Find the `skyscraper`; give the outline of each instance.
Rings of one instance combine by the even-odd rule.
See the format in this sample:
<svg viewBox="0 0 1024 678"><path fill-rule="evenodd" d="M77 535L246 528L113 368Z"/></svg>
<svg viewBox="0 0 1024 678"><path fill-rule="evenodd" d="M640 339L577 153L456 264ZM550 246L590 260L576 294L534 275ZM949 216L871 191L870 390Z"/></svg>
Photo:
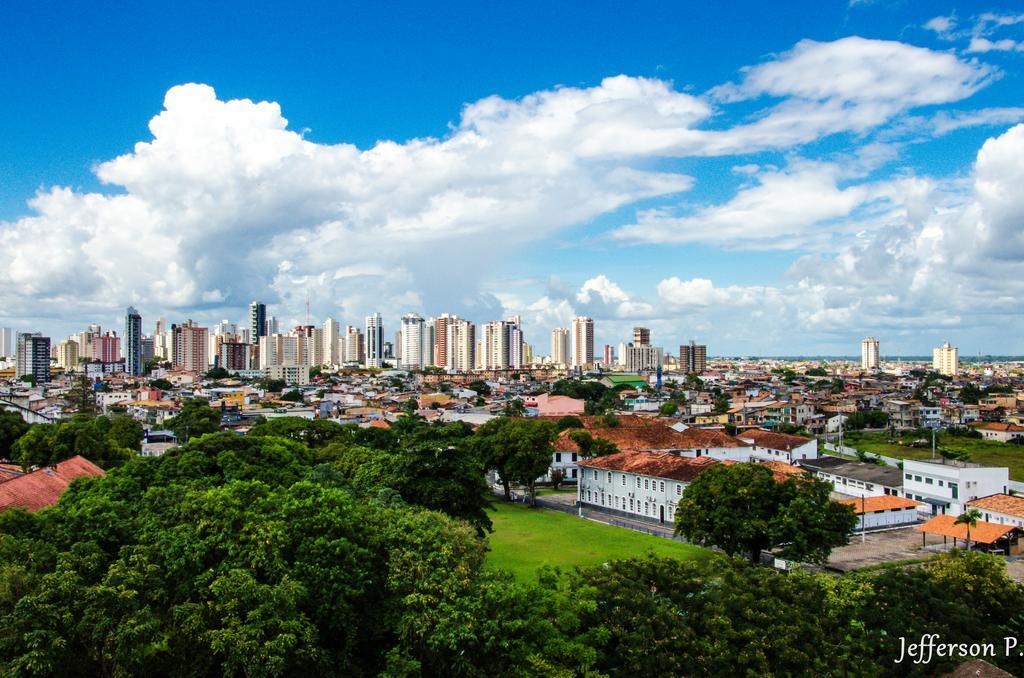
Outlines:
<svg viewBox="0 0 1024 678"><path fill-rule="evenodd" d="M380 313L375 313L365 318L365 363L367 367L374 367L378 368L382 366L384 355L384 341L382 319Z"/></svg>
<svg viewBox="0 0 1024 678"><path fill-rule="evenodd" d="M945 376L957 376L959 370L958 355L958 348L951 346L947 340L941 347L933 349L933 370Z"/></svg>
<svg viewBox="0 0 1024 678"><path fill-rule="evenodd" d="M702 374L706 369L706 345L698 345L692 340L688 344L680 345L679 362L679 369L689 374Z"/></svg>
<svg viewBox="0 0 1024 678"><path fill-rule="evenodd" d="M197 373L205 373L208 368L208 328L197 326L192 320L188 320L184 325L172 325L173 345L173 356L172 361L174 369L186 370Z"/></svg>
<svg viewBox="0 0 1024 678"><path fill-rule="evenodd" d="M861 341L861 367L865 370L877 370L879 367L879 350L880 342L872 337L868 337Z"/></svg>
<svg viewBox="0 0 1024 678"><path fill-rule="evenodd" d="M15 355L14 333L11 328L0 327L0 357L10 357Z"/></svg>
<svg viewBox="0 0 1024 678"><path fill-rule="evenodd" d="M250 340L255 344L259 344L259 337L263 336L267 336L266 313L266 305L256 301L252 301L249 306L250 326Z"/></svg>
<svg viewBox="0 0 1024 678"><path fill-rule="evenodd" d="M434 364L441 367L446 367L449 363L448 334L448 328L450 324L459 320L458 316L447 313L445 313L436 318L435 325L435 337Z"/></svg>
<svg viewBox="0 0 1024 678"><path fill-rule="evenodd" d="M475 349L476 345L475 326L467 320L453 319L447 325L447 336L446 340L447 352L447 362L444 367L450 371L466 372L475 368Z"/></svg>
<svg viewBox="0 0 1024 678"><path fill-rule="evenodd" d="M594 364L594 322L591 317L580 316L573 319L573 367L588 368Z"/></svg>
<svg viewBox="0 0 1024 678"><path fill-rule="evenodd" d="M424 319L416 313L406 313L401 320L401 341L399 349L399 364L401 368L410 370L421 369L425 366L423 352L424 332L425 326Z"/></svg>
<svg viewBox="0 0 1024 678"><path fill-rule="evenodd" d="M142 348L142 317L134 307L129 306L126 311L125 321L124 338L125 373L132 376L140 376L143 371Z"/></svg>
<svg viewBox="0 0 1024 678"><path fill-rule="evenodd" d="M569 332L568 328L556 328L552 330L551 339L551 361L554 365L566 367L570 364L570 349Z"/></svg>
<svg viewBox="0 0 1024 678"><path fill-rule="evenodd" d="M649 328L637 326L633 328L633 343L634 347L648 346L650 343L651 334Z"/></svg>
<svg viewBox="0 0 1024 678"><path fill-rule="evenodd" d="M340 365L342 361L341 346L340 323L332 318L328 318L325 322L323 328L323 350L324 362L333 366Z"/></svg>
<svg viewBox="0 0 1024 678"><path fill-rule="evenodd" d="M37 385L47 383L50 377L50 338L42 336L38 333L18 333L17 336L15 377L19 379L24 376L31 376Z"/></svg>

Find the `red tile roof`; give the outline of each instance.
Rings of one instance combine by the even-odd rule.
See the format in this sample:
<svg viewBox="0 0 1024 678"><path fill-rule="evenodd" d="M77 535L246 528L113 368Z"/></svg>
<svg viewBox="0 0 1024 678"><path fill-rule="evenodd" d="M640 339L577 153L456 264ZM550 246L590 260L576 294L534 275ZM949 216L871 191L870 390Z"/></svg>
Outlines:
<svg viewBox="0 0 1024 678"><path fill-rule="evenodd" d="M737 438L751 442L757 446L776 450L789 451L813 441L811 438L779 433L757 428L743 431L737 434Z"/></svg>
<svg viewBox="0 0 1024 678"><path fill-rule="evenodd" d="M693 427L677 432L661 420L637 417L619 417L620 425L612 427L596 426L593 417L584 418L585 429L593 436L606 439L615 444L620 451L647 451L747 447L747 444L720 431L702 429ZM565 452L578 452L579 448L571 438L572 428L561 432L555 444L556 451Z"/></svg>
<svg viewBox="0 0 1024 678"><path fill-rule="evenodd" d="M709 468L720 462L709 457L688 458L669 453L657 452L620 452L618 453L580 461L578 465L582 467L624 472L660 478L689 482Z"/></svg>
<svg viewBox="0 0 1024 678"><path fill-rule="evenodd" d="M999 513L1020 517L1024 517L1024 498L1013 495L999 493L983 497L965 502L968 506Z"/></svg>
<svg viewBox="0 0 1024 678"><path fill-rule="evenodd" d="M809 470L780 461L767 461L763 462L754 462L767 468L772 472L774 478L779 482L784 482L793 476L802 476L809 475Z"/></svg>
<svg viewBox="0 0 1024 678"><path fill-rule="evenodd" d="M953 515L938 515L922 525L917 527L916 530L930 534L935 534L965 540L967 533L967 524L954 524L957 518ZM978 543L991 544L1011 532L1020 530L1020 528L978 520L975 526L970 529L971 540Z"/></svg>
<svg viewBox="0 0 1024 678"><path fill-rule="evenodd" d="M31 512L57 504L60 497L72 481L81 477L95 477L106 476L104 471L81 456L77 456L61 462L52 467L45 467L11 480L0 485L0 511L12 508L24 508Z"/></svg>
<svg viewBox="0 0 1024 678"><path fill-rule="evenodd" d="M856 514L869 513L884 510L915 508L923 504L917 501L892 495L881 495L863 498L847 499L841 500L837 503L852 505Z"/></svg>

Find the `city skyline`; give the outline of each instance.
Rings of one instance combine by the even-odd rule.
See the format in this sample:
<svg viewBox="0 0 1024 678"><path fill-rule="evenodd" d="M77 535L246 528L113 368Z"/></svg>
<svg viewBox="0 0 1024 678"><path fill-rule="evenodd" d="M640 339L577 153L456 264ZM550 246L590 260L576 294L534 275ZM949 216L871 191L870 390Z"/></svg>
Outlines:
<svg viewBox="0 0 1024 678"><path fill-rule="evenodd" d="M0 76L12 104L0 120L5 165L0 199L0 326L62 338L92 322L118 329L130 304L145 318L173 317L211 326L224 317L245 325L246 304L257 297L284 328L302 324L307 313L363 328L366 315L381 312L389 338L405 312L430 317L445 311L479 324L520 315L526 340L536 348L550 344L550 331L581 315L595 319L594 346L615 345L641 325L666 352L696 337L713 355L854 355L863 336L878 336L888 355L925 355L948 339L962 354L1024 355L1024 245L1019 230L1024 207L1024 111L1019 100L1024 18L983 3L918 6L836 2L795 7L784 18L752 5L743 9L755 30L722 42L733 18L725 9L645 7L623 22L611 6L595 6L586 32L560 15L535 25L518 13L484 21L470 41L458 23L482 20L471 6L433 13L414 11L394 26L372 11L356 17L325 6L309 43L325 53L295 84L290 80L301 45L290 41L259 56L251 74L232 67L238 51L197 47L191 60L170 67L162 59L189 36L187 5L156 35L132 12L108 31L136 31L134 69L116 91L105 83L124 58L102 40L54 31L45 11L15 16L0 29L0 53L14 66ZM261 27L212 12L201 27L231 44L263 36ZM386 31L418 58L423 77L379 38ZM101 45L79 63L67 60L85 38ZM47 72L67 101L39 89L36 72ZM463 37L458 49L434 38L452 29ZM295 19L281 15L272 25L285 29Z"/></svg>

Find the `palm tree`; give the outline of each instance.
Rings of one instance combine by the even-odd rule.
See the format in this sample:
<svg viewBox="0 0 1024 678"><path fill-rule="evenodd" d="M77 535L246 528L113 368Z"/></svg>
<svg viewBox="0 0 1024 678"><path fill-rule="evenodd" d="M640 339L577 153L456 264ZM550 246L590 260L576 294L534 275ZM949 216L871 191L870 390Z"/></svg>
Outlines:
<svg viewBox="0 0 1024 678"><path fill-rule="evenodd" d="M960 514L954 522L954 525L963 524L967 526L967 544L966 549L970 551L970 533L971 527L975 527L982 514L980 510L976 508L968 508L964 513Z"/></svg>

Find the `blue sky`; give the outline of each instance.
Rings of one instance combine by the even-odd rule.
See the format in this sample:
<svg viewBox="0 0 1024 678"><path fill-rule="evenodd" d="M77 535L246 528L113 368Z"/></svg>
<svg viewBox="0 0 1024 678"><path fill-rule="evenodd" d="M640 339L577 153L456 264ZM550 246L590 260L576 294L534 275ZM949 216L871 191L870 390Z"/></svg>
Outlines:
<svg viewBox="0 0 1024 678"><path fill-rule="evenodd" d="M479 322L515 312L524 315L527 338L546 354L549 330L581 312L596 317L598 343L619 343L633 324L647 325L669 350L693 336L716 354L854 353L863 335L879 337L884 354L924 353L946 338L972 353L1024 353L1020 329L1021 202L995 184L1021 175L1024 9L1020 4L879 2L792 2L782 11L762 3L429 3L377 3L368 8L250 3L244 12L222 3L135 3L99 8L16 1L0 9L0 325L66 335L89 321L116 327L124 305L137 304L147 319L241 320L249 298L264 298L285 322L302 319L307 294L315 317L359 324L364 314L379 309L393 328L401 312L460 312ZM163 110L166 122L156 144L150 122ZM274 102L276 113L251 102Z"/></svg>

